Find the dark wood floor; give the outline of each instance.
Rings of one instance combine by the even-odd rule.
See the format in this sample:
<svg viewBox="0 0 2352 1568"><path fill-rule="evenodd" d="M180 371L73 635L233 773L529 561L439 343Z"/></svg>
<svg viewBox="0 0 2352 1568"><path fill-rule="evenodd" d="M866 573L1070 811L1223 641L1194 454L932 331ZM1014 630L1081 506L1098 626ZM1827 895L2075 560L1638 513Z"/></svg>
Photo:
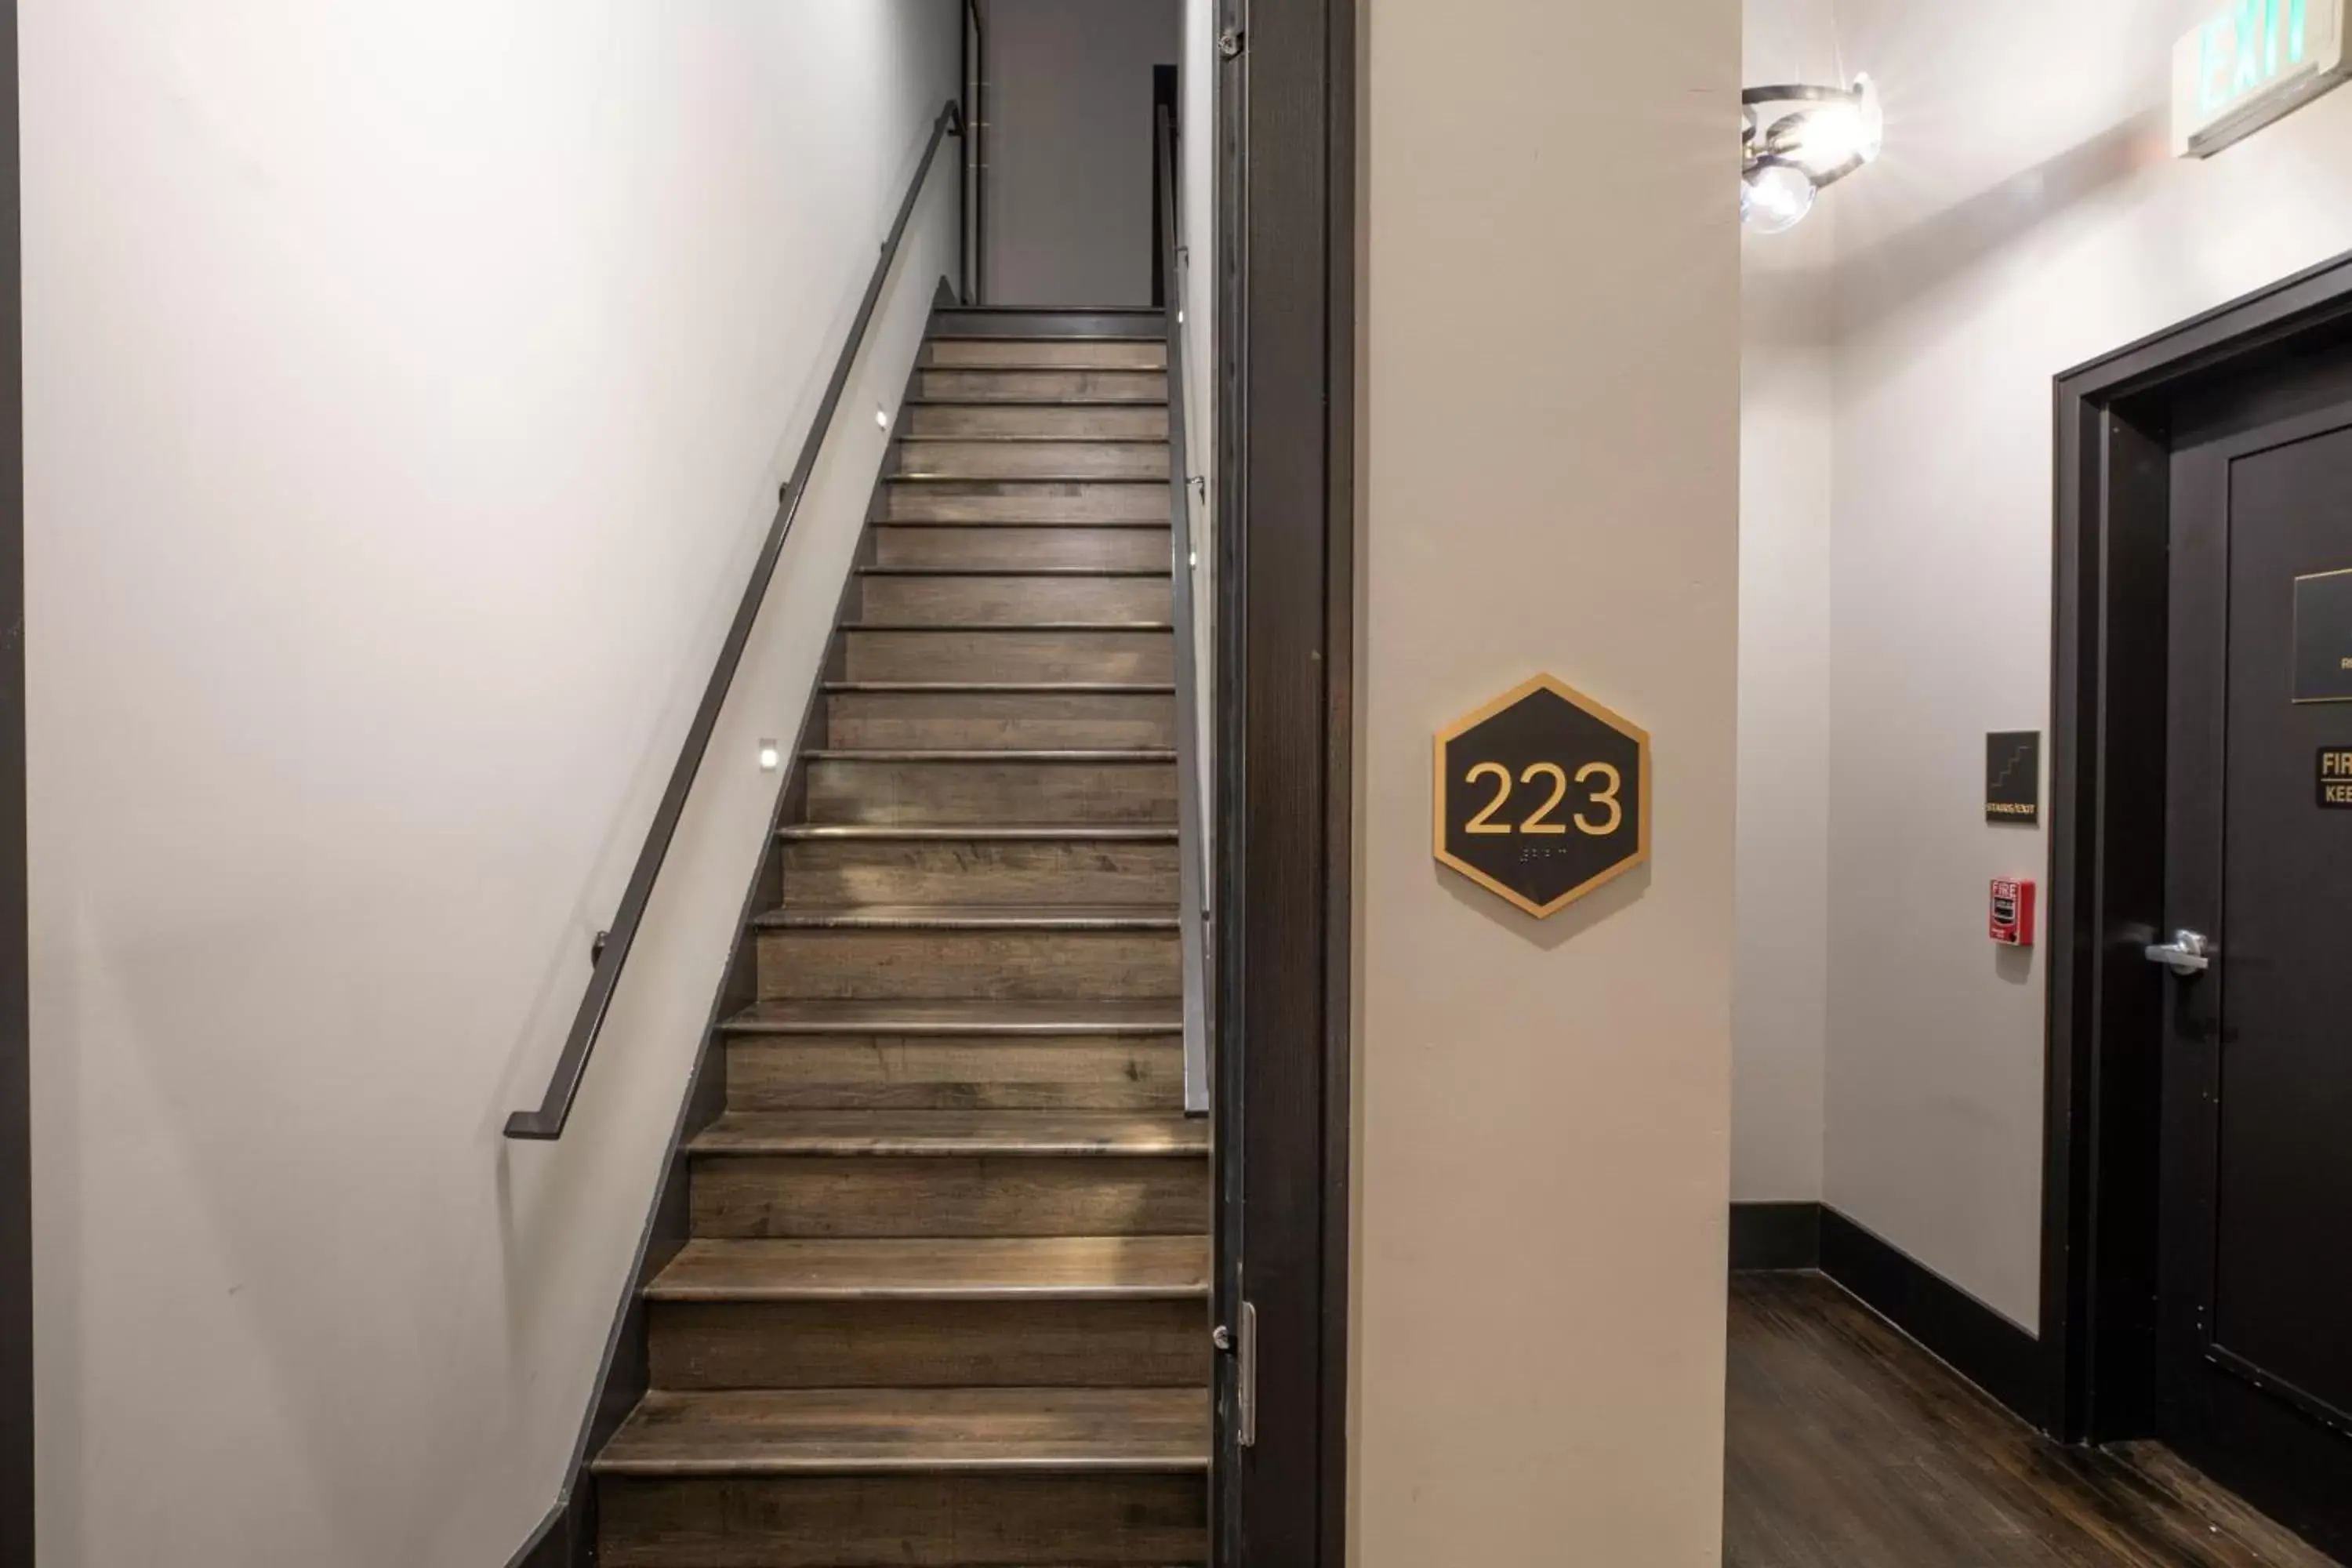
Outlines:
<svg viewBox="0 0 2352 1568"><path fill-rule="evenodd" d="M2332 1568L2336 1565L2153 1444L2087 1451L2057 1446L2026 1427L1824 1279L1804 1274L1735 1275L1731 1300L1725 1568Z"/></svg>

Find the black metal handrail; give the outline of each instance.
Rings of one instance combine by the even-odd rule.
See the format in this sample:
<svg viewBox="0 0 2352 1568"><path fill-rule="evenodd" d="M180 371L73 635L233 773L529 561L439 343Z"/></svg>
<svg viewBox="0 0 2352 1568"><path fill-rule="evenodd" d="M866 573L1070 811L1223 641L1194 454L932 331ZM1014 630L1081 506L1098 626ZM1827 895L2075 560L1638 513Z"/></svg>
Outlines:
<svg viewBox="0 0 2352 1568"><path fill-rule="evenodd" d="M1166 341L1171 509L1171 545L1177 731L1181 991L1185 1110L1193 1116L1210 1111L1210 920L1206 840L1200 771L1199 686L1192 582L1196 561L1192 533L1182 339L1184 292L1181 262L1175 127L1165 105L1156 108L1156 136L1160 174L1161 268Z"/></svg>
<svg viewBox="0 0 2352 1568"><path fill-rule="evenodd" d="M901 242L942 140L963 132L960 105L950 99L940 112L917 170L898 211L795 466L780 492L778 510L624 893L614 922L597 950L593 974L539 1107L511 1113L503 1131L509 1139L556 1140L563 1131L657 878L748 642Z"/></svg>

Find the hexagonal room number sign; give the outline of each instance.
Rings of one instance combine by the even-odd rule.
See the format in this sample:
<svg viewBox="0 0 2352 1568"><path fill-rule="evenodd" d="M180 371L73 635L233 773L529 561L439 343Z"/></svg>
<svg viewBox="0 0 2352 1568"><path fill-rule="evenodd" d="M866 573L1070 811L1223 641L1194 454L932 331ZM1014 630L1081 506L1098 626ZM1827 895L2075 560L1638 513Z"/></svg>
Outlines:
<svg viewBox="0 0 2352 1568"><path fill-rule="evenodd" d="M1645 731L1549 675L1538 675L1441 730L1435 740L1434 852L1438 860L1538 918L1546 918L1650 858L1650 738Z"/></svg>

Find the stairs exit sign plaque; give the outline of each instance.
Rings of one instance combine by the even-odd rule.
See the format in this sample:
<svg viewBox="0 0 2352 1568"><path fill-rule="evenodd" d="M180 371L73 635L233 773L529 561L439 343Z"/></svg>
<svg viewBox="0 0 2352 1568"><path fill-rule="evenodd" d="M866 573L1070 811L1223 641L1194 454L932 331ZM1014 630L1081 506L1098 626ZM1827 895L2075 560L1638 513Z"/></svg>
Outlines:
<svg viewBox="0 0 2352 1568"><path fill-rule="evenodd" d="M1435 736L1433 854L1440 862L1540 920L1650 858L1650 739L1645 731L1549 675L1538 675L1457 720Z"/></svg>

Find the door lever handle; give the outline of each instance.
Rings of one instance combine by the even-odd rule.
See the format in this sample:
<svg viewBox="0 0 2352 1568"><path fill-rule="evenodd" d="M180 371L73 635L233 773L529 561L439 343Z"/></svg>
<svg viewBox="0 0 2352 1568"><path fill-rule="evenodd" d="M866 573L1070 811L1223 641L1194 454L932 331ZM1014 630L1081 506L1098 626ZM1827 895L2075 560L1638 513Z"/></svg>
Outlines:
<svg viewBox="0 0 2352 1568"><path fill-rule="evenodd" d="M2208 971L2217 950L2204 934L2183 929L2177 931L2170 942L2147 945L2144 952L2148 962L2164 965L2175 974L2184 978L2191 977Z"/></svg>

